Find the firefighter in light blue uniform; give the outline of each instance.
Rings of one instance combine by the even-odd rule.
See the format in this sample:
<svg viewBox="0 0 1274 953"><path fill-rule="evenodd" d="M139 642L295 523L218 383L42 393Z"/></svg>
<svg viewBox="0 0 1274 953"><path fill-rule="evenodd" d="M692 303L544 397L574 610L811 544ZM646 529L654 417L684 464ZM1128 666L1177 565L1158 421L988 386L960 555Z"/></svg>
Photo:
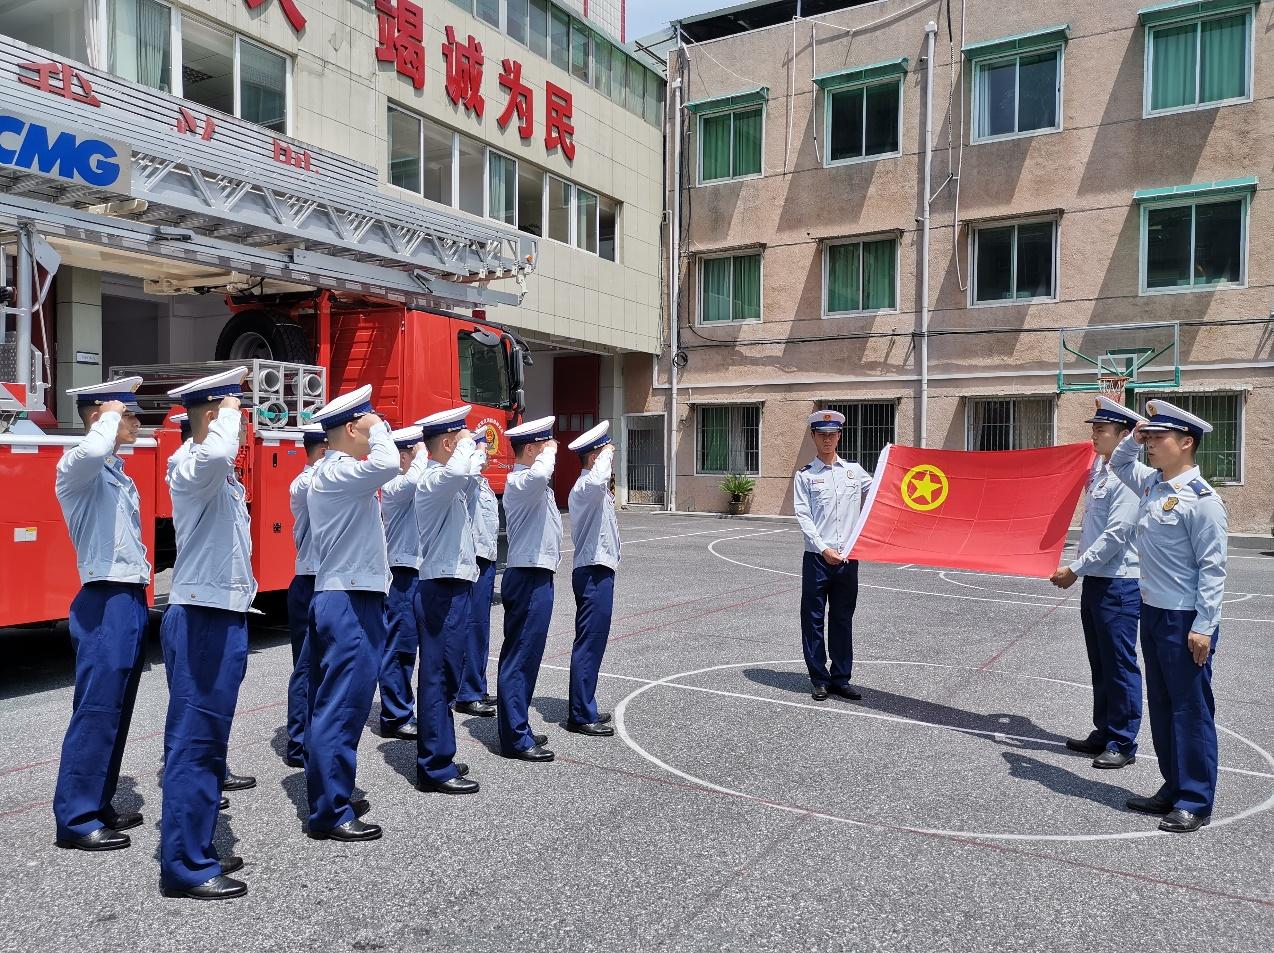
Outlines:
<svg viewBox="0 0 1274 953"><path fill-rule="evenodd" d="M1227 516L1220 498L1200 474L1194 459L1204 435L1213 429L1208 422L1166 401L1155 399L1147 403L1148 422L1139 425L1112 453L1111 470L1141 498L1136 540L1140 556L1141 636L1152 737L1164 783L1153 796L1128 798L1129 809L1163 817L1159 829L1175 833L1191 833L1208 823L1213 809L1218 763L1211 661L1218 639L1227 557ZM1138 461L1141 444L1145 445L1149 467Z"/></svg>
<svg viewBox="0 0 1274 953"><path fill-rule="evenodd" d="M417 788L447 794L477 793L479 784L465 776L468 767L454 761L456 750L454 722L451 706L457 699L471 620L471 595L478 572L472 525L466 499L474 480L477 445L464 422L472 408L467 405L431 415L419 421L429 452L429 464L415 491L415 513L420 534L422 561L416 607L422 631L418 689Z"/></svg>
<svg viewBox="0 0 1274 953"><path fill-rule="evenodd" d="M561 558L562 524L552 485L557 446L551 435L555 417L549 416L525 423L505 432L516 455L514 470L507 477L504 501L508 549L501 591L504 610L504 639L500 654L497 681L497 722L501 751L507 757L534 762L552 762L555 754L544 746L547 737L530 731L529 711L551 620L554 597L554 574Z"/></svg>
<svg viewBox="0 0 1274 953"><path fill-rule="evenodd" d="M386 600L387 638L380 673L380 732L383 737L416 740L415 700L411 683L420 643L416 599L421 561L420 538L414 510L415 491L428 463L421 427L413 426L393 431L390 436L398 450L401 473L381 488L381 504L391 576L390 588Z"/></svg>
<svg viewBox="0 0 1274 953"><path fill-rule="evenodd" d="M799 470L794 476L793 495L794 511L805 540L802 574L801 621L803 651L815 700L825 700L830 692L847 699L858 699L861 695L850 685L853 657L852 620L858 593L858 561L841 559L873 478L860 466L838 456L837 447L845 421L843 413L820 409L809 416L808 423L816 451L816 459Z"/></svg>
<svg viewBox="0 0 1274 953"><path fill-rule="evenodd" d="M582 471L568 497L574 549L572 583L577 608L570 670L567 730L590 736L610 736L614 734L610 714L597 712L596 689L602 660L610 632L616 571L619 565L621 545L614 498L609 489L615 452L609 431L610 421L603 421L570 443L567 448L580 455Z"/></svg>
<svg viewBox="0 0 1274 953"><path fill-rule="evenodd" d="M473 532L478 575L472 591L470 628L455 711L484 718L496 715L495 699L488 693L487 666L490 642L491 609L497 572L499 526L499 501L486 478L481 475L488 463L488 447L485 432L480 432L475 438L478 448L474 458L474 471L477 477L470 485L466 500Z"/></svg>
<svg viewBox="0 0 1274 953"><path fill-rule="evenodd" d="M120 832L142 824L140 813L117 813L112 806L144 657L144 638L148 622L146 592L152 572L141 536L140 496L118 452L136 441L139 425L135 392L143 378L133 377L69 390L88 432L57 464L55 491L75 550L82 587L70 606L69 629L75 652L75 689L71 718L63 742L53 805L57 846L92 851L127 848L130 837Z"/></svg>
<svg viewBox="0 0 1274 953"><path fill-rule="evenodd" d="M307 726L305 767L309 803L308 836L316 840L369 841L381 837L381 827L361 821L352 798L357 766L357 746L374 697L386 639L385 602L390 576L378 491L399 474L399 455L390 436L390 429L372 408L370 384L336 398L315 413L312 420L327 432L328 451L314 467L306 503L318 559L309 633L310 667L310 718Z"/></svg>
<svg viewBox="0 0 1274 953"><path fill-rule="evenodd" d="M311 532L307 504L308 492L315 464L326 453L326 434L321 427L311 424L303 427L303 440L307 464L292 482L289 489L290 507L293 518L293 536L296 552L295 573L287 592L287 608L293 667L288 683L287 731L288 739L284 761L291 767L304 767L304 734L309 715L309 664L308 636L310 608L314 593L318 561Z"/></svg>
<svg viewBox="0 0 1274 953"><path fill-rule="evenodd" d="M168 393L185 405L193 435L169 459L166 479L172 502L177 551L168 606L160 629L170 693L166 725L160 853L162 888L170 895L219 900L244 894L246 885L225 875L243 863L237 858L220 858L212 845L222 784L226 774L226 750L240 685L246 670L248 646L247 611L258 589L252 575L250 529L244 488L234 473L243 424L239 397L246 368L240 367L186 384Z"/></svg>
<svg viewBox="0 0 1274 953"><path fill-rule="evenodd" d="M1096 413L1085 421L1093 425L1092 440L1096 455L1085 489L1085 508L1076 559L1055 571L1050 580L1060 588L1069 588L1079 577L1083 579L1080 604L1081 620L1093 684L1093 730L1085 739L1066 739L1070 750L1096 755L1093 767L1114 770L1134 762L1142 713L1142 679L1136 652L1138 618L1140 614L1139 559L1132 537L1138 520L1139 496L1112 473L1109 458L1123 437L1145 418L1106 396L1096 397Z"/></svg>

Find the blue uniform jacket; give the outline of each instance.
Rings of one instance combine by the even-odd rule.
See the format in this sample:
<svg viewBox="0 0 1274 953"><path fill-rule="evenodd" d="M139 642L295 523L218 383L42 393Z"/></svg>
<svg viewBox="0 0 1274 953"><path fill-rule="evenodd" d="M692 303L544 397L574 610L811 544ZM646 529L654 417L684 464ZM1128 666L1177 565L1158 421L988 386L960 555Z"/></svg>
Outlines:
<svg viewBox="0 0 1274 953"><path fill-rule="evenodd" d="M846 461L838 456L830 466L817 459L799 470L794 476L793 497L794 512L804 537L806 552L820 553L829 547L843 554L859 515L864 498L873 478L858 464Z"/></svg>
<svg viewBox="0 0 1274 953"><path fill-rule="evenodd" d="M415 457L408 469L384 485L381 490L381 509L385 532L389 566L419 570L421 565L421 544L414 506L414 499L417 486L428 464L428 456L422 453Z"/></svg>
<svg viewBox="0 0 1274 953"><path fill-rule="evenodd" d="M295 574L312 576L317 573L318 560L310 525L307 503L308 492L314 469L314 464L308 464L292 482L289 489L291 511L294 521L293 531L294 543L296 551Z"/></svg>
<svg viewBox="0 0 1274 953"><path fill-rule="evenodd" d="M562 524L551 483L556 455L555 449L545 447L530 467L517 463L507 479L504 500L508 541L507 568L545 568L556 571L561 557Z"/></svg>
<svg viewBox="0 0 1274 953"><path fill-rule="evenodd" d="M568 509L571 517L574 568L596 565L617 569L620 561L621 544L614 500L609 488L613 459L613 451L599 453L592 468L581 473L568 497Z"/></svg>
<svg viewBox="0 0 1274 953"><path fill-rule="evenodd" d="M466 437L459 442L446 465L431 460L415 491L415 513L419 531L422 556L421 579L456 579L473 581L478 578L474 535L467 502L469 487L478 478L473 472L473 458L477 448L472 438Z"/></svg>
<svg viewBox="0 0 1274 953"><path fill-rule="evenodd" d="M480 475L471 484L467 494L466 501L473 531L476 556L492 562L498 559L499 502L488 481Z"/></svg>
<svg viewBox="0 0 1274 953"><path fill-rule="evenodd" d="M1138 521L1139 495L1112 473L1109 462L1099 455L1094 462L1085 490L1085 507L1076 559L1068 567L1079 576L1137 579L1139 575L1139 560L1137 550L1132 538Z"/></svg>

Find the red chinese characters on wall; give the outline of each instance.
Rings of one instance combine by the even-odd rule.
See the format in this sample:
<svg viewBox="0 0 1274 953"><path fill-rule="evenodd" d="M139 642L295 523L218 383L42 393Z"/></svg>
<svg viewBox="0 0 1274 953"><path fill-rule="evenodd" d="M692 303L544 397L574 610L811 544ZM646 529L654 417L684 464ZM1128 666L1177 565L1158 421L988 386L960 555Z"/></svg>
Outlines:
<svg viewBox="0 0 1274 953"><path fill-rule="evenodd" d="M551 150L557 146L568 161L573 161L575 153L573 117L573 97L568 91L551 82L546 82L546 132L544 141L546 150Z"/></svg>
<svg viewBox="0 0 1274 953"><path fill-rule="evenodd" d="M298 7L295 0L279 0L280 7L283 11L284 15L295 32L299 34L305 28L307 20ZM269 0L245 0L246 6L253 10L263 6Z"/></svg>
<svg viewBox="0 0 1274 953"><path fill-rule="evenodd" d="M87 77L69 65L55 62L30 62L19 64L19 71L30 71L36 74L33 78L20 72L17 78L20 83L63 98L95 107L100 107L101 103Z"/></svg>
<svg viewBox="0 0 1274 953"><path fill-rule="evenodd" d="M378 62L393 62L398 73L409 78L416 89L423 89L425 82L425 60L423 11L420 5L409 0L375 0L375 6L378 18L379 40L375 55Z"/></svg>
<svg viewBox="0 0 1274 953"><path fill-rule="evenodd" d="M446 63L445 87L448 96L455 105L463 105L466 111L472 111L481 119L485 106L484 99L481 94L481 84L485 59L481 44L471 33L463 43L457 41L454 28L449 25L445 27L446 41L443 45L443 52Z"/></svg>
<svg viewBox="0 0 1274 953"><path fill-rule="evenodd" d="M518 133L523 140L530 140L534 134L533 115L533 89L521 80L522 66L519 62L506 58L502 62L503 71L499 78L499 85L509 91L509 98L503 111L497 119L497 123L502 130L506 128L514 115L518 117Z"/></svg>

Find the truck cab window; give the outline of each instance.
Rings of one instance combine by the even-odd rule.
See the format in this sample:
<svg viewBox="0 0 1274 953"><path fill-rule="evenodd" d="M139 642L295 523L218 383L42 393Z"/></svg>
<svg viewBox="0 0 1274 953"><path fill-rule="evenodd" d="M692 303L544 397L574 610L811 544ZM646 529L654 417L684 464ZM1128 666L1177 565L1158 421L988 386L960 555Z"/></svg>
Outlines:
<svg viewBox="0 0 1274 953"><path fill-rule="evenodd" d="M485 345L476 340L471 332L465 331L459 333L458 342L460 397L464 403L494 407L507 408L511 406L510 374L507 352L502 344L491 346Z"/></svg>

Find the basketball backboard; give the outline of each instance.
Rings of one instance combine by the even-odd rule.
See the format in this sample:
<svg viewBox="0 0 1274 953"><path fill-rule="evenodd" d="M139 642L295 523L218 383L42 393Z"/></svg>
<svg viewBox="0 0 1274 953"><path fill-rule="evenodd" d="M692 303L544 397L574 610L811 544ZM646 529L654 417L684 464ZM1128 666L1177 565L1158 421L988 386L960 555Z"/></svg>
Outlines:
<svg viewBox="0 0 1274 953"><path fill-rule="evenodd" d="M1059 336L1058 392L1091 391L1133 391L1150 388L1174 387L1180 385L1179 328L1176 322L1094 326L1060 329Z"/></svg>

